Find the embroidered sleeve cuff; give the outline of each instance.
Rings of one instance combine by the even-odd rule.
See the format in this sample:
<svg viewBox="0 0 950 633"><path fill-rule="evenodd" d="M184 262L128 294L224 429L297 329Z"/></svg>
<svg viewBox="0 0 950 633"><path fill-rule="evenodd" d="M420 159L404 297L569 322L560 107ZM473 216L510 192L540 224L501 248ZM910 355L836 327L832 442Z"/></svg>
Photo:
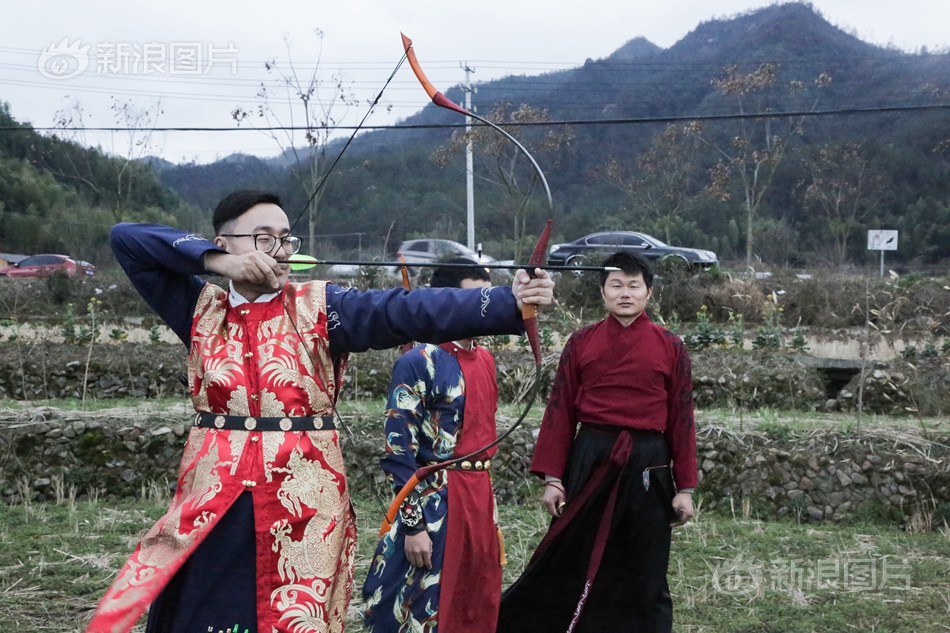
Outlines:
<svg viewBox="0 0 950 633"><path fill-rule="evenodd" d="M426 524L423 513L422 500L419 491L414 489L406 498L400 508L401 529L407 535L414 535L420 533L426 529Z"/></svg>

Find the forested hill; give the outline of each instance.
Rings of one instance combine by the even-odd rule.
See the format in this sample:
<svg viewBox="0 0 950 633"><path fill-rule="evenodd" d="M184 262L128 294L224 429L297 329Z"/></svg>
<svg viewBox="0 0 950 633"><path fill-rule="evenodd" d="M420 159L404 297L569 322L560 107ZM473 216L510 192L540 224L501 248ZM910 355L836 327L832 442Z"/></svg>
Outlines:
<svg viewBox="0 0 950 633"><path fill-rule="evenodd" d="M778 65L780 85L795 79L810 82L823 72L832 76L833 84L819 95L818 109L888 106L932 102L934 87L946 88L950 77L949 55L908 54L868 44L828 23L808 5L795 3L769 7L740 17L703 23L669 49L661 49L641 38L634 39L606 59L588 61L580 68L532 77L512 77L479 85L475 98L483 115L495 102L528 103L545 108L554 120L614 119L725 114L735 112L735 104L719 95L711 83L733 64L748 72L764 62ZM405 123L456 122L456 115L430 105ZM783 98L778 93L772 107L794 109L811 106L814 93ZM458 88L446 92L449 98L459 103L464 96ZM643 135L641 130L633 126L633 136ZM378 133L381 138L392 137L391 132ZM860 129L867 129L867 122L857 122ZM611 136L618 135L617 128L611 128Z"/></svg>
<svg viewBox="0 0 950 633"><path fill-rule="evenodd" d="M28 125L18 123L9 113L8 106L0 100L0 128L15 128L0 131L0 252L17 254L58 253L97 263L105 262L112 258L107 242L109 227L120 221L154 221L195 229L203 226L202 214L196 207L183 203L176 193L161 183L147 164L107 155L97 148L88 148L74 142L37 133Z"/></svg>
<svg viewBox="0 0 950 633"><path fill-rule="evenodd" d="M950 54L920 52L908 53L871 45L834 26L807 4L791 3L704 23L667 50L637 37L609 56L573 69L532 76L514 76L479 84L474 100L481 116L579 122L570 126L509 128L535 153L549 179L556 203L556 234L566 240L600 228L641 229L678 244L715 249L724 258L743 258L751 233L753 258L779 263L866 262L864 231L869 228L902 229L899 258L930 264L950 257L950 109L853 113L864 110L950 103ZM364 232L363 244L384 238L392 224L391 244L410 234L464 238L464 158L449 141L452 128L377 131L360 135L333 176L320 206L320 233ZM511 169L509 152L484 135L476 147L476 215L479 237L493 256L512 256L517 239L526 244L546 213L537 194L531 198L525 215L519 215L523 193L538 190L524 162ZM247 157L230 157L228 163L164 169L162 179L192 201L206 207L223 192L245 183L282 182L289 209L303 208L305 197L273 174L274 164ZM815 117L724 120L703 120L713 115L814 111L851 111ZM404 125L461 123L459 115L430 105L404 121ZM684 118L668 129L665 123L582 124L590 121L670 118ZM760 189L746 190L742 181L757 172ZM464 100L460 87L445 92L455 102ZM761 200L750 212L746 199ZM837 186L837 204L828 201Z"/></svg>

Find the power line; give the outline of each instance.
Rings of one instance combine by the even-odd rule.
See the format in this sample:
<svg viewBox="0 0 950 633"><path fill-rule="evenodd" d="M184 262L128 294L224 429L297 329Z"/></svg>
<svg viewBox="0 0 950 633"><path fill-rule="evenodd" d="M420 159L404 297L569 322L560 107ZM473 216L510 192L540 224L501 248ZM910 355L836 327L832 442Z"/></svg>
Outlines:
<svg viewBox="0 0 950 633"><path fill-rule="evenodd" d="M776 112L692 115L675 115L659 117L644 117L613 119L584 119L499 123L505 127L540 127L638 124L753 119L807 117L885 113L919 112L950 110L950 103L942 104L842 108L836 109ZM0 126L0 132L24 131L45 132L73 131L100 132L261 132L284 131L310 131L316 129L349 130L361 129L372 130L452 129L463 128L467 125L463 122L450 124L421 124L365 125L361 127L353 125L343 125L325 128L321 126L213 127L152 127L144 128L122 127L58 127ZM474 126L485 126L475 121Z"/></svg>

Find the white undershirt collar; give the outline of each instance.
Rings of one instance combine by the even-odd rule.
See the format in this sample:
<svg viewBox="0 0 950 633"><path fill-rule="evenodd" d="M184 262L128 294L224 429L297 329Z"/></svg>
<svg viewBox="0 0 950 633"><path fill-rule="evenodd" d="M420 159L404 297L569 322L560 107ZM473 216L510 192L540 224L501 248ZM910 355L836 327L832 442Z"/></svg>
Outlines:
<svg viewBox="0 0 950 633"><path fill-rule="evenodd" d="M260 295L256 300L252 302L236 291L233 285L233 280L229 284L229 303L232 308L248 303L266 303L270 301L279 294L276 292Z"/></svg>

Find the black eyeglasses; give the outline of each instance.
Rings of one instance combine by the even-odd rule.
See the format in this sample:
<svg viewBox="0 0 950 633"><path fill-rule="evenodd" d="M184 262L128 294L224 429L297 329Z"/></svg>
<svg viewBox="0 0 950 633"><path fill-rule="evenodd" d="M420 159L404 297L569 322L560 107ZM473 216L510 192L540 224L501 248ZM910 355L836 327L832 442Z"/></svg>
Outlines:
<svg viewBox="0 0 950 633"><path fill-rule="evenodd" d="M288 254L296 254L300 249L302 241L301 238L291 235L279 237L269 234L220 234L224 237L250 237L254 239L255 249L267 253L271 253L279 242L282 249Z"/></svg>

